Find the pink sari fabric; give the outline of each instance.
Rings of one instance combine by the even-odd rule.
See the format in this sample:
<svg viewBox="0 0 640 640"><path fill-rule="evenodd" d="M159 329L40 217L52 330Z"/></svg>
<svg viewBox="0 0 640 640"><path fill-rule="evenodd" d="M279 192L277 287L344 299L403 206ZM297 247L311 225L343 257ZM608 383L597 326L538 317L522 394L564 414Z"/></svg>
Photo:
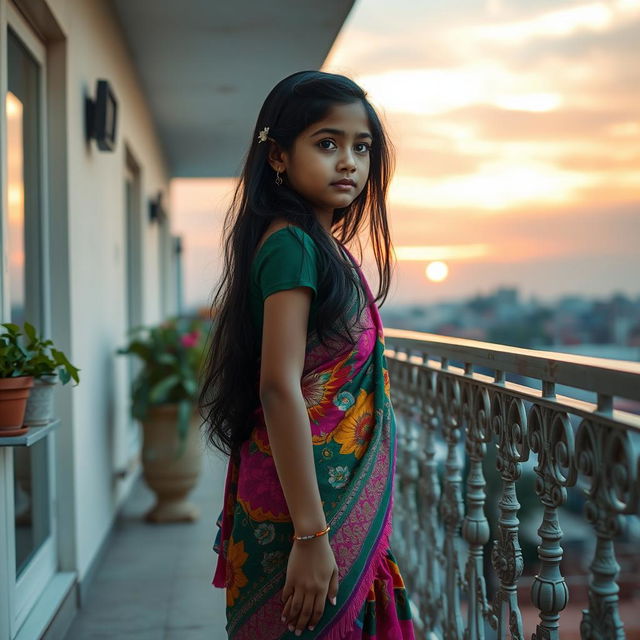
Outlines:
<svg viewBox="0 0 640 640"><path fill-rule="evenodd" d="M376 570L374 581L370 588L363 606L350 634L344 640L414 640L414 632L409 604L405 587L393 555L391 551L387 549L387 555L381 558Z"/></svg>

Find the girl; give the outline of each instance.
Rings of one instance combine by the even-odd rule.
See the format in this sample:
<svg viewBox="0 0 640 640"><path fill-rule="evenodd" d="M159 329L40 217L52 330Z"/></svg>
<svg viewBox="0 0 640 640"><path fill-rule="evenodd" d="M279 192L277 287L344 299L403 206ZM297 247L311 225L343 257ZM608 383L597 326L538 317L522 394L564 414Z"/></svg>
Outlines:
<svg viewBox="0 0 640 640"><path fill-rule="evenodd" d="M294 638L405 640L414 638L407 594L389 545L396 443L382 326L375 302L386 299L390 280L390 244L385 197L392 170L391 148L379 119L360 86L344 76L305 70L285 78L270 92L259 114L239 185L224 224L225 266L211 309L215 321L200 396L210 444L230 455L214 550L219 554L212 585L226 588L227 633L233 640L270 640ZM345 246L366 228L376 257L381 286L375 300L357 262Z"/></svg>

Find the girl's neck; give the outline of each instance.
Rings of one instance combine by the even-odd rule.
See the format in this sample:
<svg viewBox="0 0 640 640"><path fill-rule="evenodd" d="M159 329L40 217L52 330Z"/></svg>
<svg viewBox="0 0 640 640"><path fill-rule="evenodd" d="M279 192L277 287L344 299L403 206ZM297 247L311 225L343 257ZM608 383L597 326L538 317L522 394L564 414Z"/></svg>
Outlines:
<svg viewBox="0 0 640 640"><path fill-rule="evenodd" d="M322 214L316 212L316 216L320 224L340 255L340 250L341 246L339 242L335 239L332 233L331 226L332 221L333 217L333 212L330 214Z"/></svg>
<svg viewBox="0 0 640 640"><path fill-rule="evenodd" d="M323 212L315 211L316 217L318 221L327 233L327 234L331 236L331 229L333 218L334 213L332 209L332 211L321 211Z"/></svg>

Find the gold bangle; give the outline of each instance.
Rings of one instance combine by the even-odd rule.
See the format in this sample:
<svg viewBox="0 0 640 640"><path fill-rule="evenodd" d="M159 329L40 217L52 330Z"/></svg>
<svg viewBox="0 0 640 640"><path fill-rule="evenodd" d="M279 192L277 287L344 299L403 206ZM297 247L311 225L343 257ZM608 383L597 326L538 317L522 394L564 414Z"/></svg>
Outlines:
<svg viewBox="0 0 640 640"><path fill-rule="evenodd" d="M327 525L326 528L313 534L298 536L294 534L293 537L294 540L306 540L311 539L327 534L330 529L330 525Z"/></svg>

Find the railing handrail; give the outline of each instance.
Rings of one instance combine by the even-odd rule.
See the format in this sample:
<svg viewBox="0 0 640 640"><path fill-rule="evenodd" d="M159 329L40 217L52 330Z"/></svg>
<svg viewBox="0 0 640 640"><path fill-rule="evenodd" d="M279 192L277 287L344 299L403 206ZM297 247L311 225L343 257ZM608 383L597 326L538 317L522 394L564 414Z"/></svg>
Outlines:
<svg viewBox="0 0 640 640"><path fill-rule="evenodd" d="M477 366L483 366L494 370L522 375L544 381L574 387L608 396L623 398L640 402L640 363L628 361L521 348L468 339L415 331L385 328L385 340L394 346L411 351L461 362L471 362Z"/></svg>

